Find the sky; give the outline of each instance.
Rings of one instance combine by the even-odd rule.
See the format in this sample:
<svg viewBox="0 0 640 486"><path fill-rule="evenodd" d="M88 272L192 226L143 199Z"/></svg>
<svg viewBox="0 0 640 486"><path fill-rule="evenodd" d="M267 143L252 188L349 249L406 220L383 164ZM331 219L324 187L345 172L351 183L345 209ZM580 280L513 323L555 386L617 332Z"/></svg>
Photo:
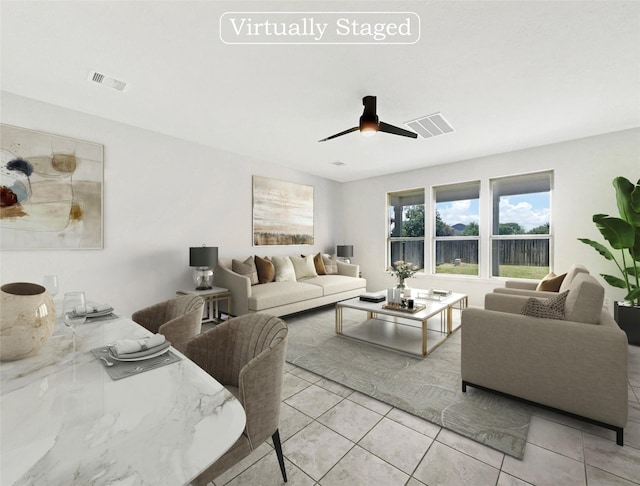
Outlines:
<svg viewBox="0 0 640 486"><path fill-rule="evenodd" d="M526 231L549 222L550 214L550 197L549 192L519 195L503 196L500 200L500 223L516 222ZM460 223L465 224L472 222L479 222L479 199L436 203L436 208L439 212L443 221L450 226Z"/></svg>

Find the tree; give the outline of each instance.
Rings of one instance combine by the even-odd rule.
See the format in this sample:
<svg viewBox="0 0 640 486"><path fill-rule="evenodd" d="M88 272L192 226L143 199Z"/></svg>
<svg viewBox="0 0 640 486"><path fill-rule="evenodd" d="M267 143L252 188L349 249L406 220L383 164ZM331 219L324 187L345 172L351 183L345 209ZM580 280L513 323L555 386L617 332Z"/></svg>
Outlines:
<svg viewBox="0 0 640 486"><path fill-rule="evenodd" d="M499 223L499 235L510 235L525 234L523 229L518 223L513 222L509 223Z"/></svg>
<svg viewBox="0 0 640 486"><path fill-rule="evenodd" d="M402 237L425 237L425 218L424 205L416 205L414 206L409 206L405 214L407 219L403 222L402 229Z"/></svg>
<svg viewBox="0 0 640 486"><path fill-rule="evenodd" d="M454 236L454 230L446 223L442 220L439 211L436 210L436 236Z"/></svg>
<svg viewBox="0 0 640 486"><path fill-rule="evenodd" d="M533 228L526 233L528 234L549 234L549 227L550 229L549 223L546 223L542 225L534 228Z"/></svg>
<svg viewBox="0 0 640 486"><path fill-rule="evenodd" d="M478 236L479 234L479 226L477 222L471 222L465 226L465 228L462 233L462 236Z"/></svg>

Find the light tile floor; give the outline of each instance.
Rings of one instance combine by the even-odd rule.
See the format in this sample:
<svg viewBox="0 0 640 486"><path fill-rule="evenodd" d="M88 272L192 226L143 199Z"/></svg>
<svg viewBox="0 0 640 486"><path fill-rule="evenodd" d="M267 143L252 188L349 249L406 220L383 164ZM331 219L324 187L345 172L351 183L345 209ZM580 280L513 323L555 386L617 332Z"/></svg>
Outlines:
<svg viewBox="0 0 640 486"><path fill-rule="evenodd" d="M640 485L640 347L629 346L629 421L625 430L625 447L616 446L614 432L541 409L534 410L523 460L518 460L295 366L286 364L280 429L289 485L354 486L388 486L401 485L414 486L467 485L480 486L561 485L616 486ZM273 445L266 442L251 455L215 480L214 485L283 485Z"/></svg>

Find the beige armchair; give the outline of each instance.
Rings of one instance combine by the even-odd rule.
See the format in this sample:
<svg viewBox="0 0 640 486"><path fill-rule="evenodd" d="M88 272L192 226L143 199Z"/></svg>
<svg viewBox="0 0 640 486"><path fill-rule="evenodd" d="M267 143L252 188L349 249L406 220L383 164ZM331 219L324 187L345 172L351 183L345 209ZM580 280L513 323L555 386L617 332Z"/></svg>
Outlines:
<svg viewBox="0 0 640 486"><path fill-rule="evenodd" d="M620 329L607 309L603 307L604 289L589 273L579 272L570 283L564 306L564 320L537 317L521 314L529 298L525 295L511 295L493 292L485 295L485 309L469 308L463 310L461 320L461 369L462 391L466 392L468 386L501 393L562 412L616 432L616 442L622 446L624 441L624 430L628 417L628 345L626 334ZM547 298L555 293L543 292Z"/></svg>
<svg viewBox="0 0 640 486"><path fill-rule="evenodd" d="M154 333L161 333L177 349L182 352L185 342L192 337L198 335L201 331L204 302L201 297L193 295L185 295L153 305L135 312L132 316L132 320Z"/></svg>
<svg viewBox="0 0 640 486"><path fill-rule="evenodd" d="M270 437L272 437L284 483L287 479L278 428L288 329L283 320L267 314L257 313L234 318L188 341L185 346L185 355L221 383L241 402L246 414L246 427L239 439L224 455L191 483L196 486L206 485L216 477L248 455Z"/></svg>

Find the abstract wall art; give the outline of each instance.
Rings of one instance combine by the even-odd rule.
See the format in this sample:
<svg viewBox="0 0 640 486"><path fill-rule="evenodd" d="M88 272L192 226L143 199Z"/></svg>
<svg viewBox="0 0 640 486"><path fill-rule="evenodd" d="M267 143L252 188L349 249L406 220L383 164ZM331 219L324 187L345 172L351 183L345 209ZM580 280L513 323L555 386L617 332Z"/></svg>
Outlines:
<svg viewBox="0 0 640 486"><path fill-rule="evenodd" d="M299 184L253 175L253 246L272 245L310 245L314 243L314 190L313 186Z"/></svg>
<svg viewBox="0 0 640 486"><path fill-rule="evenodd" d="M62 249L101 249L103 245L103 146L93 143L8 125L0 123L0 249L5 250Z"/></svg>

